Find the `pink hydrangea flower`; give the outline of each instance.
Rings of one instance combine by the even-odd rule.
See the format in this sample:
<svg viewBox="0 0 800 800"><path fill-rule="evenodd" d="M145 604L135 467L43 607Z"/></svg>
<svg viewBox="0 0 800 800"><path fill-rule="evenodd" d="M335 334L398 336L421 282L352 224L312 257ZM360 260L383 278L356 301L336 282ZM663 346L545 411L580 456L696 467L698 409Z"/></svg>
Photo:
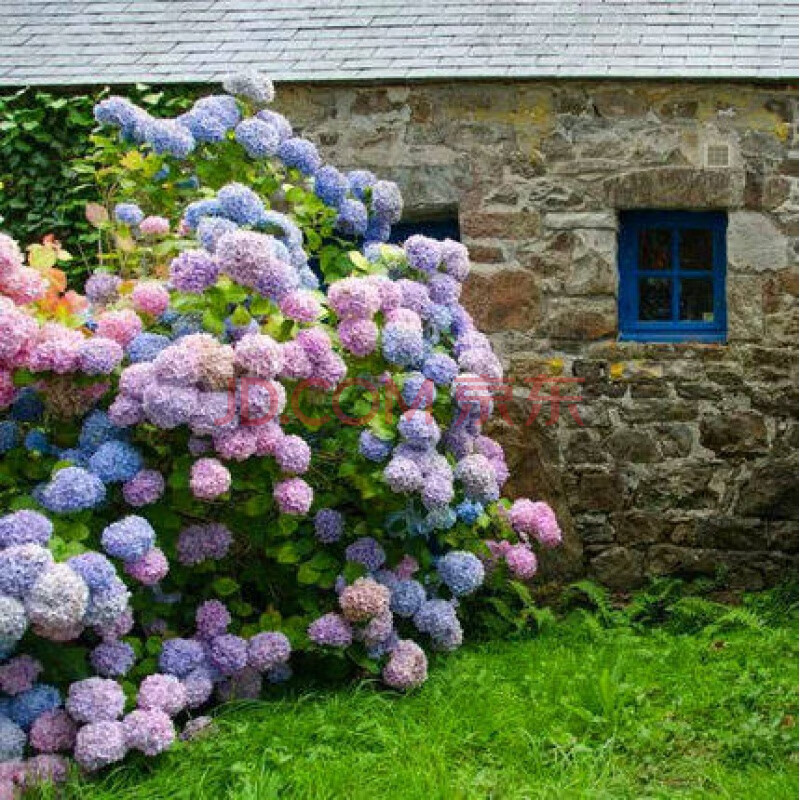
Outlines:
<svg viewBox="0 0 800 800"><path fill-rule="evenodd" d="M190 479L190 488L195 497L204 500L212 500L224 494L231 488L231 475L229 471L219 460L212 458L201 458L192 464Z"/></svg>
<svg viewBox="0 0 800 800"><path fill-rule="evenodd" d="M305 515L309 510L313 500L313 490L305 481L299 478L292 478L275 484L273 494L280 513L294 515Z"/></svg>
<svg viewBox="0 0 800 800"><path fill-rule="evenodd" d="M139 225L139 230L141 234L151 236L163 236L170 232L170 221L164 217L158 216L146 216Z"/></svg>
<svg viewBox="0 0 800 800"><path fill-rule="evenodd" d="M97 321L97 335L112 339L125 348L142 330L142 321L134 311L129 309L113 311L108 311L101 314Z"/></svg>
<svg viewBox="0 0 800 800"><path fill-rule="evenodd" d="M131 299L134 307L137 311L155 316L159 316L165 312L169 305L170 298L169 293L162 283L151 281L138 283L134 288L131 294Z"/></svg>

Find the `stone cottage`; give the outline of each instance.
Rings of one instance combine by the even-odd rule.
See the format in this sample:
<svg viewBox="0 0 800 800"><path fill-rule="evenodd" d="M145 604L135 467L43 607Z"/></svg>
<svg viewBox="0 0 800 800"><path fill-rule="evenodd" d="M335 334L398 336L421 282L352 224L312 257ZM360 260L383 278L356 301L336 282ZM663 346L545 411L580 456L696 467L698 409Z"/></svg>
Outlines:
<svg viewBox="0 0 800 800"><path fill-rule="evenodd" d="M791 0L543 0L518 2L438 0L173 0L36 3L5 0L0 11L0 85L98 85L118 83L213 83L232 68L258 68L279 82L278 106L342 168L370 168L401 183L409 207L402 229L457 234L469 247L476 267L467 287L467 304L504 359L511 387L506 413L494 424L509 450L516 491L545 497L557 505L569 542L554 568L564 578L586 573L616 588L631 588L656 575L720 576L731 586L754 588L774 582L795 568L798 527L797 3Z"/></svg>

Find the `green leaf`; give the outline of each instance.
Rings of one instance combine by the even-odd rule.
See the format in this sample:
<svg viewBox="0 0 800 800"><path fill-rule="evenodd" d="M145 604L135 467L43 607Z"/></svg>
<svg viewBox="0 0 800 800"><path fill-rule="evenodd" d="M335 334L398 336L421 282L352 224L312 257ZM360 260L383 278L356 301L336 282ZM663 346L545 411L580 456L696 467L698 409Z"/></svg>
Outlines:
<svg viewBox="0 0 800 800"><path fill-rule="evenodd" d="M231 578L227 577L221 577L216 579L212 583L212 588L217 595L221 597L228 597L236 593L239 589L239 584Z"/></svg>

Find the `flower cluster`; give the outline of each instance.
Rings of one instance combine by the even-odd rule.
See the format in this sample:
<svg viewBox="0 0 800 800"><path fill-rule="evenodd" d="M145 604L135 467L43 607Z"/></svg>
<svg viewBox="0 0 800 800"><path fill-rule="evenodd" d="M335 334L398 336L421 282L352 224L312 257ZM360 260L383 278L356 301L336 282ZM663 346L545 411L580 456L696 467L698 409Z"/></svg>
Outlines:
<svg viewBox="0 0 800 800"><path fill-rule="evenodd" d="M406 692L423 684L429 671L425 648L451 652L464 641L463 614L485 592L508 592L508 578L527 581L537 572L537 551L561 543L559 524L547 503L500 498L509 473L501 446L485 432L502 365L460 301L470 262L462 244L411 235L401 247L384 244L403 211L399 188L363 169L341 173L269 106L275 92L271 82L253 73L226 80L227 93L203 98L176 119L157 119L121 97L109 97L96 106L96 120L119 129L122 148L139 148L157 169L124 182L125 194L102 215L126 256L104 261L85 283L86 307L67 320L46 315L39 301L47 280L26 265L15 242L0 235L0 446L19 485L13 511L0 519L0 761L25 759L18 775L62 775L67 752L86 770L102 769L135 750L152 757L170 746L187 717L216 700L258 696L264 684L287 680L292 646L317 658L324 649L347 650L355 664L369 658L387 686ZM91 677L58 688L48 684L50 666L19 650L34 636L82 648ZM184 208L158 205L164 176L189 199ZM111 273L108 264L136 264L139 254L150 265L137 280ZM200 187L200 160L214 158L214 187ZM375 401L381 412L359 431L341 418L361 419ZM225 178L226 158L237 162Z"/></svg>

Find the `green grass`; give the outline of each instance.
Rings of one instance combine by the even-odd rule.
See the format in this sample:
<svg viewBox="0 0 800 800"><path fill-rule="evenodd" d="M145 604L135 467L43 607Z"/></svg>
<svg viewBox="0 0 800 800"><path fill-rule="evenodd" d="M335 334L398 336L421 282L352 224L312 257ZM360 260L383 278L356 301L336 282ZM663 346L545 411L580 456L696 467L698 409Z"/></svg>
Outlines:
<svg viewBox="0 0 800 800"><path fill-rule="evenodd" d="M690 598L678 602L666 625L648 629L577 609L536 638L467 648L435 664L428 684L410 697L398 697L368 683L342 690L302 692L269 701L228 707L218 715L215 734L154 759L133 761L95 781L75 782L65 796L101 800L325 798L361 799L562 798L723 798L776 800L797 797L797 628L794 610L773 613L757 601L747 607L720 613L707 601Z"/></svg>

